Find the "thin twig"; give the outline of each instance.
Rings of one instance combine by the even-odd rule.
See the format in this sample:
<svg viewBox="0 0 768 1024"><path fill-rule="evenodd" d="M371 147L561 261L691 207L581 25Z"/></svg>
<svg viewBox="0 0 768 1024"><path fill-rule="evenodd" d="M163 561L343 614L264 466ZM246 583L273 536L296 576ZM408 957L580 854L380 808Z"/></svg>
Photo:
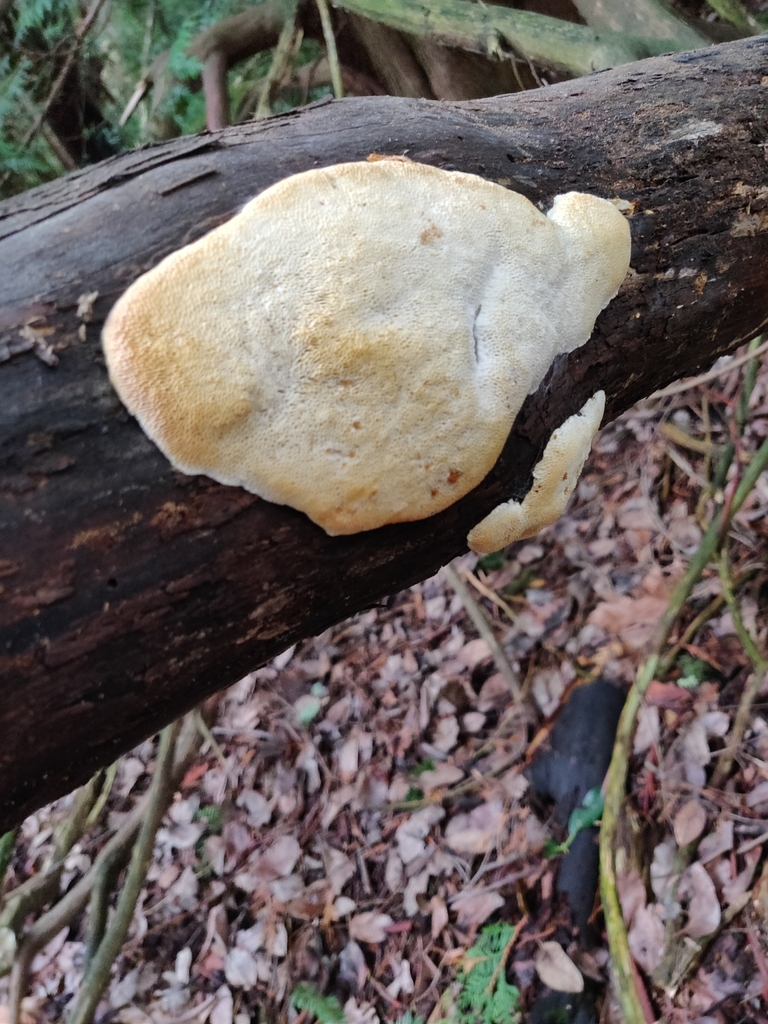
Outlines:
<svg viewBox="0 0 768 1024"><path fill-rule="evenodd" d="M337 49L327 0L316 0L316 4L320 17L328 59L333 90L335 98L339 99L343 98L343 84Z"/></svg>
<svg viewBox="0 0 768 1024"><path fill-rule="evenodd" d="M722 446L715 444L711 440L703 440L693 437L686 431L671 422L662 422L659 427L659 431L666 437L677 445L698 453L707 455L716 454L721 450Z"/></svg>
<svg viewBox="0 0 768 1024"><path fill-rule="evenodd" d="M443 567L443 571L448 581L458 596L480 635L487 643L495 663L496 667L506 682L516 702L522 703L523 697L518 678L496 638L489 623L480 607L474 599L463 580L452 566L448 565Z"/></svg>
<svg viewBox="0 0 768 1024"><path fill-rule="evenodd" d="M88 970L103 939L107 923L110 897L118 876L125 864L127 849L115 847L110 856L105 857L100 860L93 882L88 912L87 940L85 958L85 969Z"/></svg>
<svg viewBox="0 0 768 1024"><path fill-rule="evenodd" d="M503 600L495 591L480 581L471 571L467 570L465 576L468 582L482 595L502 610L510 619L515 624L517 620L517 616L508 603Z"/></svg>
<svg viewBox="0 0 768 1024"><path fill-rule="evenodd" d="M482 886L464 887L456 894L448 898L447 902L452 906L461 903L462 899L472 899L480 895L498 890L512 885L516 882L531 875L540 873L540 866L534 863L520 870L511 873L496 881ZM496 869L498 865L494 861L486 866L490 869Z"/></svg>
<svg viewBox="0 0 768 1024"><path fill-rule="evenodd" d="M760 364L757 359L752 359L747 365L744 372L742 387L735 413L735 421L738 434L742 436L749 414L749 403L755 385ZM749 345L749 353L754 355L760 347L761 337L756 337Z"/></svg>
<svg viewBox="0 0 768 1024"><path fill-rule="evenodd" d="M752 893L744 893L722 913L719 924L715 931L704 937L697 939L689 939L691 945L687 946L685 951L666 987L669 997L674 998L683 980L692 973L695 966L705 952L718 937L746 907L752 899Z"/></svg>
<svg viewBox="0 0 768 1024"><path fill-rule="evenodd" d="M68 855L74 845L82 836L87 826L88 818L103 783L104 771L99 769L86 784L77 790L71 812L57 827L54 833L54 845L52 857L52 862L60 862Z"/></svg>
<svg viewBox="0 0 768 1024"><path fill-rule="evenodd" d="M125 106L119 119L119 126L123 127L127 122L146 94L150 84L149 79L144 75L138 82L131 96Z"/></svg>
<svg viewBox="0 0 768 1024"><path fill-rule="evenodd" d="M519 762L518 754L483 775L479 774L453 787L442 790L436 790L434 798L426 797L422 799L397 801L378 805L375 810L385 813L405 811L417 811L432 806L439 806L457 799L483 786L490 779L497 777Z"/></svg>
<svg viewBox="0 0 768 1024"><path fill-rule="evenodd" d="M293 42L296 30L295 25L295 7L293 14L286 19L275 47L269 70L263 81L263 85L258 100L255 117L259 119L269 116L271 112L271 105L273 92L285 75L293 49Z"/></svg>
<svg viewBox="0 0 768 1024"><path fill-rule="evenodd" d="M768 463L768 439L766 439L748 465L730 501L725 508L721 507L714 517L684 575L675 588L656 629L651 648L657 655L664 647L693 586L713 557L728 532L733 519L751 492L756 482Z"/></svg>
<svg viewBox="0 0 768 1024"><path fill-rule="evenodd" d="M518 938L522 930L527 924L529 919L528 915L524 915L517 923L514 928L513 932L509 939L493 972L485 991L486 996L491 996L494 991L496 983L502 970L506 968L508 957Z"/></svg>
<svg viewBox="0 0 768 1024"><path fill-rule="evenodd" d="M65 172L76 169L76 162L61 140L49 124L44 123L41 127L41 135L50 148L54 156ZM36 109L31 97L22 92L20 99L29 114L35 117Z"/></svg>
<svg viewBox="0 0 768 1024"><path fill-rule="evenodd" d="M707 372L698 376L673 384L652 393L647 400L654 400L682 393L726 375L743 364L764 354L768 349L768 340L756 349L734 359L726 365Z"/></svg>
<svg viewBox="0 0 768 1024"><path fill-rule="evenodd" d="M690 480L698 485L702 489L708 487L708 480L696 471L688 460L673 448L667 447L666 453L672 462L688 476Z"/></svg>
<svg viewBox="0 0 768 1024"><path fill-rule="evenodd" d="M663 678L670 671L678 656L685 646L691 642L703 625L713 617L724 603L725 599L722 595L717 595L690 623L680 638L659 660L658 673L659 678Z"/></svg>
<svg viewBox="0 0 768 1024"><path fill-rule="evenodd" d="M236 784L236 780L230 777L230 770L223 750L210 729L199 709L197 709L193 712L197 727L200 731L203 740L209 744L218 761L227 781L234 787Z"/></svg>
<svg viewBox="0 0 768 1024"><path fill-rule="evenodd" d="M142 46L141 62L140 66L143 68L147 66L151 49L156 9L156 0L153 0L148 6L145 20L144 35Z"/></svg>

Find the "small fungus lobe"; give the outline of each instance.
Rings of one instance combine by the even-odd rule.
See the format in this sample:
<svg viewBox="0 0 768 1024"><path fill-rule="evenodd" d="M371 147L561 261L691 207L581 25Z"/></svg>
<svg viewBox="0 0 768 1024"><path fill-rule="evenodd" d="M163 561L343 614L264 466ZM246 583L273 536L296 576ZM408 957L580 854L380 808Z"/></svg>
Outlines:
<svg viewBox="0 0 768 1024"><path fill-rule="evenodd" d="M480 554L488 554L499 550L518 540L533 536L546 526L556 521L564 512L591 448L592 441L599 429L605 406L605 392L599 391L589 399L578 413L568 418L551 436L539 461L533 471L533 485L522 502L512 500L499 505L468 534L468 546Z"/></svg>

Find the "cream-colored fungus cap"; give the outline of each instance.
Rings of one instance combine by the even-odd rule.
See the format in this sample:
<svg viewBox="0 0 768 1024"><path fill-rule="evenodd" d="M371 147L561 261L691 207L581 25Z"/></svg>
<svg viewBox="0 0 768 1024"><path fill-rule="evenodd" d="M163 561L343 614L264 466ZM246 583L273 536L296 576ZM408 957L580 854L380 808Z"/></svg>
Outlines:
<svg viewBox="0 0 768 1024"><path fill-rule="evenodd" d="M546 217L525 198L477 176L410 162L384 160L336 165L291 176L266 190L223 226L171 255L135 282L116 303L105 325L103 339L110 377L124 403L177 469L209 476L303 511L330 534L346 534L433 515L476 487L495 463L526 395L536 389L556 356L586 343L597 315L619 288L629 265L630 241L628 223L611 202L575 192L559 197Z"/></svg>
<svg viewBox="0 0 768 1024"><path fill-rule="evenodd" d="M499 505L475 527L470 532L467 539L469 547L481 554L495 552L518 540L533 536L546 526L556 521L564 511L589 454L593 440L600 427L605 407L605 393L599 390L585 404L579 412L567 419L551 436L540 459L533 471L533 485L521 503L512 500Z"/></svg>

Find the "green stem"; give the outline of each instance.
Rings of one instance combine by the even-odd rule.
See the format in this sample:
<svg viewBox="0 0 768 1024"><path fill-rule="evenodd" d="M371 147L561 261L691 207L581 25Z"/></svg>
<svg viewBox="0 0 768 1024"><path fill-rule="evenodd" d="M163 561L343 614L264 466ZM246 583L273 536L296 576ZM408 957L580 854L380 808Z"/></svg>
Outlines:
<svg viewBox="0 0 768 1024"><path fill-rule="evenodd" d="M268 117L271 112L272 94L286 73L292 55L295 33L296 5L292 4L293 11L285 21L273 53L271 64L263 83L255 114L256 119Z"/></svg>
<svg viewBox="0 0 768 1024"><path fill-rule="evenodd" d="M768 662L744 623L740 607L736 599L731 575L727 548L724 547L721 553L719 569L724 598L729 608L735 629L753 666L755 673L764 675L768 667Z"/></svg>
<svg viewBox="0 0 768 1024"><path fill-rule="evenodd" d="M757 358L753 358L746 364L743 376L743 382L735 416L738 433L743 434L749 411L749 403L756 381L760 363ZM752 355L759 349L762 342L762 336L758 336L749 343L748 350Z"/></svg>
<svg viewBox="0 0 768 1024"><path fill-rule="evenodd" d="M723 595L730 611L734 627L753 666L753 673L741 696L735 720L726 747L720 754L712 780L713 787L718 788L724 783L730 772L737 753L742 742L748 726L753 703L763 684L768 670L768 660L745 625L739 604L736 599L730 569L727 549L724 545L719 566Z"/></svg>
<svg viewBox="0 0 768 1024"><path fill-rule="evenodd" d="M0 895L2 894L5 877L13 852L18 832L18 827L3 834L0 838Z"/></svg>
<svg viewBox="0 0 768 1024"><path fill-rule="evenodd" d="M327 0L316 0L316 5L319 11L330 71L333 90L335 98L339 99L343 98L343 87L339 59Z"/></svg>
<svg viewBox="0 0 768 1024"><path fill-rule="evenodd" d="M716 596L689 624L680 638L664 655L660 657L657 673L659 678L664 678L671 669L684 646L692 641L701 628L716 614L725 602L725 598L722 594ZM762 566L755 565L740 573L734 585L736 590L755 575Z"/></svg>
<svg viewBox="0 0 768 1024"><path fill-rule="evenodd" d="M727 506L721 506L709 526L686 572L675 588L655 632L649 657L641 664L620 718L613 754L606 781L605 803L600 834L600 887L609 945L616 981L617 994L625 1017L625 1024L645 1024L645 1016L636 988L632 959L618 894L614 853L614 844L621 810L626 792L628 764L636 717L643 698L660 665L661 655L676 621L694 586L719 548L725 544L732 520L746 500L760 475L768 464L768 438L750 461ZM747 650L761 657L754 663L757 668L767 664L754 643ZM736 604L732 589L724 586L724 600ZM750 704L743 696L739 712L745 704L747 718ZM727 466L721 459L724 481Z"/></svg>
<svg viewBox="0 0 768 1024"><path fill-rule="evenodd" d="M768 464L768 437L753 457L739 483L727 509L720 508L710 524L686 572L675 588L668 604L660 620L652 642L652 649L657 652L661 651L666 643L677 619L693 587L715 554L727 534L733 519L753 489L757 480Z"/></svg>
<svg viewBox="0 0 768 1024"><path fill-rule="evenodd" d="M96 797L102 773L98 772L86 784L77 791L72 807L68 815L58 826L54 835L54 853L44 869L28 879L4 897L0 911L0 928L8 927L18 936L26 918L56 898L59 891L61 874L65 858L84 832L89 812ZM0 977L7 972L7 965L0 962Z"/></svg>
<svg viewBox="0 0 768 1024"><path fill-rule="evenodd" d="M636 679L627 697L618 726L612 758L607 777L604 806L600 834L600 889L613 970L615 975L615 987L624 1017L624 1024L647 1024L643 1007L637 992L632 958L618 893L613 845L626 790L627 768L636 716L646 691L654 677L659 657L653 653L639 668Z"/></svg>
<svg viewBox="0 0 768 1024"><path fill-rule="evenodd" d="M156 765L149 794L147 811L140 830L112 920L85 974L76 1003L68 1020L69 1024L91 1024L99 1001L109 981L111 968L126 937L146 875L152 855L156 833L173 795L172 770L175 738L178 727L177 723L165 728L161 734Z"/></svg>
<svg viewBox="0 0 768 1024"><path fill-rule="evenodd" d="M90 827L96 822L104 807L108 798L115 780L118 766L118 762L116 761L104 772L103 782L100 794L89 813L86 822L86 826Z"/></svg>
<svg viewBox="0 0 768 1024"><path fill-rule="evenodd" d="M88 972L104 937L108 919L109 901L118 876L126 861L125 850L117 847L101 860L95 872L88 910L87 940L85 958L85 971Z"/></svg>

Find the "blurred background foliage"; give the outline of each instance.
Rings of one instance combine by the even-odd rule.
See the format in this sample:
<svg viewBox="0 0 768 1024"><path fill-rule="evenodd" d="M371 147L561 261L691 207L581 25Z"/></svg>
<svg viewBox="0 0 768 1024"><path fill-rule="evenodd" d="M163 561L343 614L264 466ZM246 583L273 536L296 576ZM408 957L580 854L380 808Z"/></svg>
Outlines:
<svg viewBox="0 0 768 1024"><path fill-rule="evenodd" d="M137 0L0 0L0 197L6 197L133 147L288 110L330 94L388 94L436 99L461 100L543 86L565 78L659 53L694 48L768 29L768 0L521 0L481 3L458 0L340 0L332 9L319 0Z"/></svg>

